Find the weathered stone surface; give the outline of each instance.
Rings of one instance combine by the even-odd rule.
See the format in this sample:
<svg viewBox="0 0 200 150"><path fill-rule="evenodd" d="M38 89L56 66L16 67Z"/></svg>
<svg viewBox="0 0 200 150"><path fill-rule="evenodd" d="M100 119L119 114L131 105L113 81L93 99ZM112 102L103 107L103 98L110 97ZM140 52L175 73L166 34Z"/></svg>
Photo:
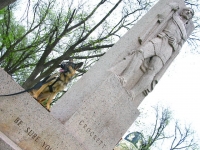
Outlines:
<svg viewBox="0 0 200 150"><path fill-rule="evenodd" d="M6 136L1 132L0 133L0 150L23 150L19 147L12 141Z"/></svg>
<svg viewBox="0 0 200 150"><path fill-rule="evenodd" d="M83 142L87 150L93 149L98 150L109 150L113 148L129 127L139 114L138 110L134 105L131 98L122 87L120 82L114 75L107 78L94 92L90 97L86 97L83 101L84 101L83 105L73 115L65 124L67 130L71 133L78 139ZM125 126L124 124L128 124L129 126Z"/></svg>
<svg viewBox="0 0 200 150"><path fill-rule="evenodd" d="M140 43L138 42L138 38L145 39L146 34L150 34L146 40L159 33L156 28L154 31L156 33L151 34L152 31L147 29L151 28L152 22L157 22L159 18L158 19L158 14L162 14L162 16L167 16L172 9L169 5L170 2L177 2L180 6L184 6L183 0L162 0L157 3L146 15L142 17L142 19L138 21L136 25L119 40L97 63L72 87L56 104L52 109L52 114L62 122L66 122L78 109L82 105L84 97L88 97L93 94L96 89L101 83L105 81L108 76L112 73L110 69L122 60L131 52L139 47ZM159 9L164 8L166 9ZM137 102L137 97L136 100Z"/></svg>
<svg viewBox="0 0 200 150"><path fill-rule="evenodd" d="M92 67L53 107L51 113L54 117L59 119L65 125L67 130L86 145L87 149L93 149L98 150L103 149L108 150L112 148L118 141L127 128L131 125L135 118L132 116L138 116L137 108L145 97L144 93L138 94L131 102L131 98L116 76L112 73L112 68L121 61L134 50L138 50L142 43L144 43L160 33L169 19L171 18L174 11L172 6L168 4L175 1L181 9L185 6L183 0L161 0L128 32ZM129 86L136 84L143 74L142 70L138 70L136 76L135 73ZM93 134L97 134L96 135L102 142L98 143L93 139ZM158 75L162 76L172 61L169 61L166 68ZM161 23L162 27L158 27ZM143 40L141 42L137 39ZM131 113L135 115L130 116ZM95 145L100 144L99 147ZM173 60L176 56L173 56Z"/></svg>
<svg viewBox="0 0 200 150"><path fill-rule="evenodd" d="M18 145L21 149L26 150L62 150L60 149L67 150L85 150L83 146L81 146L80 142L75 139L74 136L70 135L65 129L63 125L57 120L53 118L45 108L44 108L35 100L27 93L9 97L0 97L0 131L12 141ZM0 88L0 95L5 94L14 93L23 90L19 85L14 82L11 78L4 70L0 69L0 79L1 83ZM4 149L2 143L0 149ZM2 140L4 138L0 135Z"/></svg>

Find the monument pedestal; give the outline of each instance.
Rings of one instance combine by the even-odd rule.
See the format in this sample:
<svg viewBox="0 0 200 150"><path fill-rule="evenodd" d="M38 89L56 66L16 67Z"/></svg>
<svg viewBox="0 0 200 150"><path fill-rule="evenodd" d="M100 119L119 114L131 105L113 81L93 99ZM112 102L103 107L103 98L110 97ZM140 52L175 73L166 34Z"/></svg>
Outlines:
<svg viewBox="0 0 200 150"><path fill-rule="evenodd" d="M6 150L10 144L11 149L19 150L12 144L15 143L19 147L24 150L82 150L86 150L82 144L74 136L67 132L63 124L58 121L58 120L51 116L49 112L34 99L27 93L16 95L17 96L0 97L0 131L4 134L0 134L1 144L0 150ZM18 92L23 90L4 70L0 69L0 82L1 80L0 89L0 94L6 94Z"/></svg>
<svg viewBox="0 0 200 150"><path fill-rule="evenodd" d="M111 150L117 143L115 142L120 140L120 139L130 126L137 117L139 113L135 104L130 96L122 86L118 78L114 74L110 74L100 86L96 88L96 89L92 95L87 97L83 100L83 104L73 115L65 124L65 126L69 133L73 134L75 137L85 145L87 150L103 150L101 149L107 150Z"/></svg>
<svg viewBox="0 0 200 150"><path fill-rule="evenodd" d="M1 143L0 148L20 150L20 148L24 150L61 150L59 149L68 150L111 150L117 143L138 115L139 113L131 98L122 87L120 81L112 73L95 91L91 96L87 97L83 100L83 104L71 117L65 124L63 124L49 114L49 112L45 109L27 93L9 97L0 97L0 130L3 134L0 134ZM1 94L12 93L23 90L20 86L16 84L4 70L0 69L0 79L2 83L0 87Z"/></svg>

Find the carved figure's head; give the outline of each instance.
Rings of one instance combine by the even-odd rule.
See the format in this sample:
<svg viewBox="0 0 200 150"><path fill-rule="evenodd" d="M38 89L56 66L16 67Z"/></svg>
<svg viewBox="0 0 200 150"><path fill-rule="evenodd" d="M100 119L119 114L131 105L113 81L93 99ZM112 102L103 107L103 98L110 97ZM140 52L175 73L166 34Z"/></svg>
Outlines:
<svg viewBox="0 0 200 150"><path fill-rule="evenodd" d="M194 14L194 10L192 8L186 7L184 8L183 9L181 13L181 16L185 19L189 21L190 20L193 18Z"/></svg>

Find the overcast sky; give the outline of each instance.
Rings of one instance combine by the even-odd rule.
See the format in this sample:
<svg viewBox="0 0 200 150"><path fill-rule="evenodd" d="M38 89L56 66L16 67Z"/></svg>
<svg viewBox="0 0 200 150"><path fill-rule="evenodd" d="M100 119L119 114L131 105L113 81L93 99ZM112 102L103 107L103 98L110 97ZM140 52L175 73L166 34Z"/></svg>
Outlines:
<svg viewBox="0 0 200 150"><path fill-rule="evenodd" d="M152 106L161 105L165 107L170 109L173 113L173 118L178 121L183 125L188 124L186 125L191 125L191 128L196 131L196 135L197 133L200 138L200 122L199 118L200 112L200 60L200 54L191 52L189 47L185 44L182 49L180 53L163 76L155 88L153 92L148 95L143 101L139 107L140 110L146 113L145 115L149 115L144 121L147 126L151 123L155 123L155 114L151 113L153 109ZM134 126L129 129L129 132L137 131ZM200 47L196 50L200 51Z"/></svg>

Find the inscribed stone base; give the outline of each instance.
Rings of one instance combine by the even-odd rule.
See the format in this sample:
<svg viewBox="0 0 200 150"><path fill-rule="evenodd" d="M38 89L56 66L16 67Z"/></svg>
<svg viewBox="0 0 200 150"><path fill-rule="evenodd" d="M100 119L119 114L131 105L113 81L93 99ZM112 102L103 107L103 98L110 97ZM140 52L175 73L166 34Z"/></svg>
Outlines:
<svg viewBox="0 0 200 150"><path fill-rule="evenodd" d="M87 150L82 146L81 146L80 142L67 132L62 124L57 120L52 117L48 111L44 108L27 93L18 95L6 97L0 97L0 130L3 134L0 135L0 150L5 150L10 147L12 149L14 143L24 150ZM23 90L4 70L0 69L0 82L1 80L0 89L0 94L6 94L18 92Z"/></svg>
<svg viewBox="0 0 200 150"><path fill-rule="evenodd" d="M118 78L112 73L94 92L92 96L85 97L83 104L64 125L51 116L52 115L27 93L6 97L0 97L0 134L0 150L8 149L9 150L61 150L112 150L117 143L138 115L138 111L131 98L122 87ZM1 83L0 88L0 95L18 92L23 90L4 70L0 69L0 79Z"/></svg>
<svg viewBox="0 0 200 150"><path fill-rule="evenodd" d="M112 73L94 92L91 96L87 97L83 100L83 104L65 124L67 130L79 140L85 146L87 150L112 150L117 143L133 122L139 114L138 110L129 94L125 91L120 82L118 78Z"/></svg>

